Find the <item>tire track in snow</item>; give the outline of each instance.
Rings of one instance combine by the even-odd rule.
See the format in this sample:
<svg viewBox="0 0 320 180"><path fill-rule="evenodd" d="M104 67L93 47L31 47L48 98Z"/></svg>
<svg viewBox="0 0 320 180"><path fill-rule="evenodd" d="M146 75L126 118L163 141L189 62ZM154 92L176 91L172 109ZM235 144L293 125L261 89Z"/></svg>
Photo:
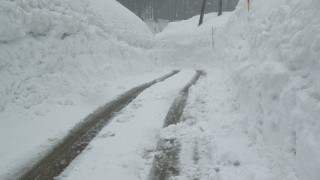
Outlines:
<svg viewBox="0 0 320 180"><path fill-rule="evenodd" d="M157 145L157 152L155 155L152 169L151 170L149 178L151 180L168 180L171 176L175 176L179 175L179 169L178 164L179 158L180 144L178 140L174 138L167 139L160 139ZM205 72L198 69L196 74L193 78L182 90L171 106L168 113L164 123L163 128L165 128L171 125L176 124L180 121L185 106L188 98L188 92L191 86L195 84L199 79L199 78L205 74Z"/></svg>
<svg viewBox="0 0 320 180"><path fill-rule="evenodd" d="M190 90L188 100L184 111L182 117L183 122L179 123L180 127L175 128L177 136L181 144L179 156L180 170L179 178L184 179L196 180L203 179L215 179L215 176L219 170L214 165L214 159L212 155L216 148L213 141L213 137L207 128L207 123L209 120L206 114L211 109L208 109L207 98L208 93L207 90L209 88L204 87L204 84L207 84L207 79L202 78L200 82Z"/></svg>
<svg viewBox="0 0 320 180"><path fill-rule="evenodd" d="M180 71L174 71L169 74L147 83L143 84L132 89L119 96L118 98L112 101L104 106L100 108L92 114L87 117L83 122L77 125L74 129L70 131L69 135L64 138L56 147L32 167L21 177L18 179L25 180L39 180L46 179L50 180L57 176L85 149L90 142L98 133L114 116L118 112L130 103L134 99L143 91L156 83L161 82L174 75Z"/></svg>

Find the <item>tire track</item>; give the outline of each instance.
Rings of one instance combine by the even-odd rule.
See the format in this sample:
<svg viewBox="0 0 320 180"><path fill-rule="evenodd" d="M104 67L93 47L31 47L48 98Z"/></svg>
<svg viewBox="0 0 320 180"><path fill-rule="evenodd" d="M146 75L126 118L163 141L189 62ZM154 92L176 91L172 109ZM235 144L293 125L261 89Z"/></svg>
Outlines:
<svg viewBox="0 0 320 180"><path fill-rule="evenodd" d="M150 180L166 180L173 176L179 175L179 169L178 164L179 158L180 144L177 139L172 138L170 139L160 139L157 145L157 152L154 158L153 165L149 177ZM199 79L199 78L205 74L204 71L198 70L196 74L193 78L181 91L179 95L175 100L171 106L167 115L164 123L163 128L165 128L173 124L177 124L180 120L188 98L188 92L191 86L195 84Z"/></svg>
<svg viewBox="0 0 320 180"><path fill-rule="evenodd" d="M26 170L26 173L18 179L25 180L41 180L45 179L48 180L53 179L61 173L87 146L90 142L98 133L114 116L118 112L130 103L134 99L143 91L156 83L161 82L174 75L180 71L174 71L169 74L152 81L139 86L132 89L123 94L116 99L107 104L96 111L87 117L83 122L78 124L55 148L46 155L32 167Z"/></svg>

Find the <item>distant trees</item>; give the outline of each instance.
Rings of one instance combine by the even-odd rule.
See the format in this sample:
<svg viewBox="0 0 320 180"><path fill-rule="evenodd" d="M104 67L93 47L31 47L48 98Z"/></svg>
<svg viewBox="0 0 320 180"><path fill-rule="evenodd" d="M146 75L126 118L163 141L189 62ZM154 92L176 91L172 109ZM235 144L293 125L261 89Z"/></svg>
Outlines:
<svg viewBox="0 0 320 180"><path fill-rule="evenodd" d="M191 17L199 14L203 4L203 0L116 0L129 9L141 18L152 19L157 20L158 18L162 19L166 19L172 21L187 19ZM206 0L205 7L204 13L213 12L218 12L219 2L221 0ZM236 6L239 0L222 0L222 11L232 11Z"/></svg>

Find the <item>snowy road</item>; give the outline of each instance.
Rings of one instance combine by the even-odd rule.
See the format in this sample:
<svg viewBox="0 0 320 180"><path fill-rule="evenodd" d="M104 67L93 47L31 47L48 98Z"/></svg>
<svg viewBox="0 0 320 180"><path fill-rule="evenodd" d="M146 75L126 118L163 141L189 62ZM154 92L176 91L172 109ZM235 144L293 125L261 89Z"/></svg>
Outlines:
<svg viewBox="0 0 320 180"><path fill-rule="evenodd" d="M102 177L108 177L113 178L119 176L117 179L128 179L120 176L128 176L128 163L130 159L134 160L140 154L143 167L136 179L140 179L143 176L147 177L152 165L153 153L156 146L151 144L157 141L157 132L164 122L164 127L178 122L182 114L187 98L189 88L205 73L201 71L183 70L182 72L176 71L153 81L134 88L95 112L86 119L83 123L79 125L56 147L36 165L24 175L21 179L52 179L57 176L67 167L66 171L58 178L79 179L88 176L88 178L94 173ZM91 161L98 157L102 164L81 162L82 157L88 157L87 160ZM118 165L114 163L122 160L123 165ZM169 112L166 119L165 116L169 108ZM111 122L108 126L104 126L111 120ZM105 167L111 170L105 172ZM144 150L142 157L140 150ZM105 159L99 155L104 154ZM170 107L171 102L175 103ZM76 177L72 178L74 173ZM95 169L93 173L91 169Z"/></svg>
<svg viewBox="0 0 320 180"><path fill-rule="evenodd" d="M153 166L150 173L150 179L155 180L169 179L170 176L179 174L179 153L180 149L179 148L179 143L177 139L171 138L166 139L161 139L158 141L155 158L154 159ZM197 71L197 72L193 79L181 90L180 94L177 99L173 102L165 120L164 127L165 128L171 125L174 125L180 122L188 97L190 87L196 83L197 83L198 79L206 73L203 71Z"/></svg>
<svg viewBox="0 0 320 180"><path fill-rule="evenodd" d="M194 70L184 70L170 78L147 89L135 99L115 117L109 125L104 128L98 135L88 146L70 165L57 179L143 179L147 179L150 171L158 137L158 133L161 129L169 109L172 103L178 95L180 91L196 74Z"/></svg>
<svg viewBox="0 0 320 180"><path fill-rule="evenodd" d="M320 174L320 28L320 0L292 0L250 1L228 0L227 7L231 1L238 4L235 10L218 15L215 11L204 15L203 24L199 26L199 15L180 21L172 21L159 33L153 34L139 16L145 17L154 7L144 4L132 12L125 7L137 0L122 5L115 0L3 0L0 5L0 180L69 179L80 180L95 179L126 180L160 180L164 179L183 180L319 180ZM187 8L174 8L177 14L191 15L196 13L195 9L202 2L186 3ZM198 79L199 73L196 69L204 70L206 74ZM180 71L158 79L175 69ZM166 14L159 12L159 17ZM213 11L210 7L206 12Z"/></svg>
<svg viewBox="0 0 320 180"><path fill-rule="evenodd" d="M32 168L24 175L20 179L52 179L63 171L77 155L81 153L83 150L97 134L112 118L113 116L127 105L143 91L156 83L161 82L174 75L180 71L174 71L169 74L152 81L148 83L143 84L130 90L104 106L100 108L95 112L90 115L81 123L76 126L57 146Z"/></svg>
<svg viewBox="0 0 320 180"><path fill-rule="evenodd" d="M162 81L158 79L142 86L147 89L135 92L133 98L122 105L115 114L107 118L96 118L104 122L87 131L89 138L81 135L80 142L76 142L72 145L66 144L73 152L70 156L60 155L61 151L57 151L55 157L48 155L50 164L44 172L43 167L37 167L22 179L50 179L69 180L102 179L125 180L144 180L148 179L155 180L173 179L190 180L203 179L207 180L236 179L246 180L259 178L264 180L281 178L284 172L271 168L279 166L268 159L266 150L254 146L253 140L248 136L246 127L241 120L245 117L239 110L230 86L230 81L223 71L217 69L213 70L206 70L207 75L202 77L203 71L183 70ZM80 152L71 147L80 144ZM208 89L214 90L211 94ZM159 82L151 86L154 82ZM67 149L64 145L62 149Z"/></svg>

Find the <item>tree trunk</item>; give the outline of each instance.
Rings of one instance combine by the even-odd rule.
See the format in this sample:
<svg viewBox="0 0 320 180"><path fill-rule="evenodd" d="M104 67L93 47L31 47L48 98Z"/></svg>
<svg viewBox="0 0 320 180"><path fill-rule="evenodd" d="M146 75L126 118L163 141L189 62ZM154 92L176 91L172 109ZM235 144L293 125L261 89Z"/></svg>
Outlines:
<svg viewBox="0 0 320 180"><path fill-rule="evenodd" d="M153 18L156 23L158 20L158 15L157 4L157 0L153 0Z"/></svg>
<svg viewBox="0 0 320 180"><path fill-rule="evenodd" d="M219 0L219 5L218 16L222 15L222 0Z"/></svg>
<svg viewBox="0 0 320 180"><path fill-rule="evenodd" d="M202 7L201 8L201 12L199 21L199 25L197 26L200 26L203 22L204 14L206 3L207 0L203 0Z"/></svg>
<svg viewBox="0 0 320 180"><path fill-rule="evenodd" d="M183 9L183 19L187 19L187 14L186 16L187 10L187 0L184 0Z"/></svg>

